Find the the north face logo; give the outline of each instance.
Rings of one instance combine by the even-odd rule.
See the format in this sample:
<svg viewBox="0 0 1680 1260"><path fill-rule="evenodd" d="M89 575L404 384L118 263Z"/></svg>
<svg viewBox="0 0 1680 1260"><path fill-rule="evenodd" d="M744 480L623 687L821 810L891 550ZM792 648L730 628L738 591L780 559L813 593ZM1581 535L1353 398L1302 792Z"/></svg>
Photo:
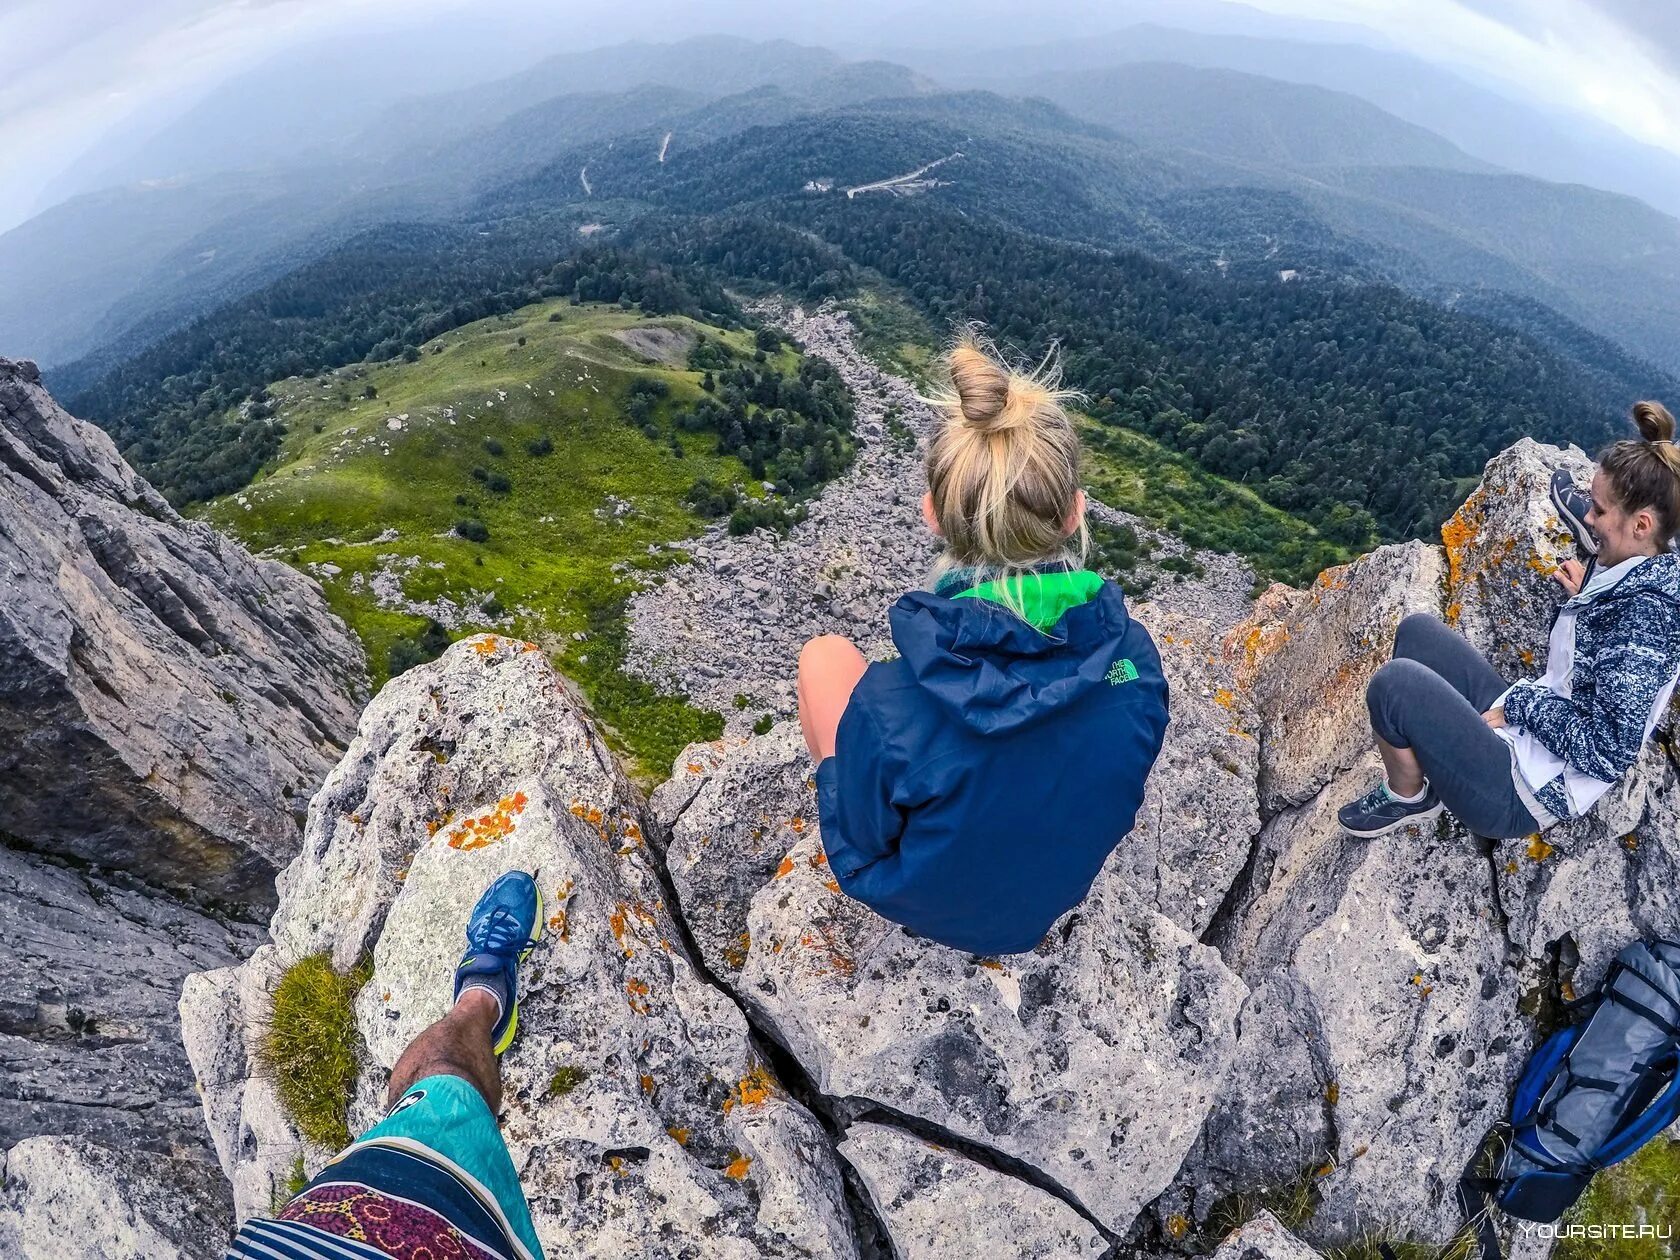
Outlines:
<svg viewBox="0 0 1680 1260"><path fill-rule="evenodd" d="M1105 675L1106 681L1111 685L1117 685L1138 679L1138 672L1129 658L1121 658L1113 663Z"/></svg>

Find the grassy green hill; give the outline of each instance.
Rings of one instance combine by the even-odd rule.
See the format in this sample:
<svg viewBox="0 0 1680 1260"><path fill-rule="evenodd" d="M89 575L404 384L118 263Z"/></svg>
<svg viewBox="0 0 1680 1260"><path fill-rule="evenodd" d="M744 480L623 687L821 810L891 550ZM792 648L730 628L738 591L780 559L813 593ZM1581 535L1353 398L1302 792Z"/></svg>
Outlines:
<svg viewBox="0 0 1680 1260"><path fill-rule="evenodd" d="M287 430L280 455L247 490L210 503L202 514L258 550L269 551L318 576L331 604L365 642L375 682L442 649L434 619L458 634L490 629L538 642L583 690L643 772L662 774L683 743L717 735L722 721L622 675L623 600L671 560L647 549L695 534L705 524L685 500L697 478L763 491L736 457L717 455L715 433L679 431L672 418L701 397L703 372L687 370L688 352L704 337L746 363L755 355L752 331L727 331L682 317L645 318L635 310L559 301L467 325L422 346L419 358L289 379L269 387L271 406ZM631 391L650 379L666 386L643 428L628 419ZM784 347L767 364L794 373L799 359Z"/></svg>

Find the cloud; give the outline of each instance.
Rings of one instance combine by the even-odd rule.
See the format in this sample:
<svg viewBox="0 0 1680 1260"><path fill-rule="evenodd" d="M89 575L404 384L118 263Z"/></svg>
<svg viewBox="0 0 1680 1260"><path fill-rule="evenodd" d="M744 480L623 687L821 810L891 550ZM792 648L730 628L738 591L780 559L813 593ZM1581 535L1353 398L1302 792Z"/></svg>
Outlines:
<svg viewBox="0 0 1680 1260"><path fill-rule="evenodd" d="M1247 5L1274 13L1358 23L1422 58L1500 84L1517 94L1559 109L1588 113L1640 141L1680 152L1680 19L1667 0L1243 0Z"/></svg>

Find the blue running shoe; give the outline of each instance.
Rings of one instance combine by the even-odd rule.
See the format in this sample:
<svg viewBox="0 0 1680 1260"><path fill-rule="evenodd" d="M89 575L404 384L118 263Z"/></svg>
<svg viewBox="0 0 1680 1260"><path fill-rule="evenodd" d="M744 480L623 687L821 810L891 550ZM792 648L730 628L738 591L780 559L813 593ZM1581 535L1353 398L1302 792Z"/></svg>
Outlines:
<svg viewBox="0 0 1680 1260"><path fill-rule="evenodd" d="M527 872L509 871L494 881L477 902L466 930L468 948L455 972L454 991L455 1001L469 988L482 988L497 998L501 1012L491 1032L494 1053L500 1055L512 1044L518 1028L518 966L540 940L542 928L542 898L536 883Z"/></svg>
<svg viewBox="0 0 1680 1260"><path fill-rule="evenodd" d="M1432 820L1444 811L1444 804L1431 786L1427 786L1422 800L1410 803L1399 800L1390 791L1385 779L1364 796L1338 810L1338 818L1344 830L1351 836L1362 839L1376 838L1405 826Z"/></svg>

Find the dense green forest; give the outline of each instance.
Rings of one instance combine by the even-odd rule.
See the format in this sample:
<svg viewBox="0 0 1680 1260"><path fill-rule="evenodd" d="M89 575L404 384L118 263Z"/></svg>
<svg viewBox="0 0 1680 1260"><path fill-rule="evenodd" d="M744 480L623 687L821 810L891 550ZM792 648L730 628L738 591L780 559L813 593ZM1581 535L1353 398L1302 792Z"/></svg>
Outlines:
<svg viewBox="0 0 1680 1260"><path fill-rule="evenodd" d="M1149 157L1045 106L952 96L932 117L908 116L900 103L744 130L652 163L643 144L584 147L484 197L477 227L379 229L171 336L73 396L71 405L110 427L131 458L179 503L237 488L272 456L278 437L260 390L269 380L361 360L400 357L447 328L544 298L569 295L733 322L742 318L723 288L782 291L812 301L882 284L897 288L936 329L978 320L1006 345L1034 359L1055 345L1098 421L1148 435L1312 523L1327 540L1349 547L1428 532L1451 510L1464 479L1520 434L1594 445L1618 431L1631 398L1673 390L1669 378L1534 302L1484 293L1462 295L1454 309L1373 281L1358 252L1279 191L1234 200L1231 189L1197 188ZM842 452L794 452L735 423L742 460L781 481L816 483ZM844 196L844 186L909 170L961 147L945 185L911 196ZM1259 246L1283 240L1309 267L1281 276ZM611 246L590 247L576 229L590 214L613 219ZM954 125L962 106L992 128L981 140ZM731 430L704 407L689 417L700 428ZM587 162L596 194L586 201L577 172ZM803 191L807 179L834 183L830 193ZM711 407L730 408L729 381ZM1215 252L1222 267L1190 267Z"/></svg>

